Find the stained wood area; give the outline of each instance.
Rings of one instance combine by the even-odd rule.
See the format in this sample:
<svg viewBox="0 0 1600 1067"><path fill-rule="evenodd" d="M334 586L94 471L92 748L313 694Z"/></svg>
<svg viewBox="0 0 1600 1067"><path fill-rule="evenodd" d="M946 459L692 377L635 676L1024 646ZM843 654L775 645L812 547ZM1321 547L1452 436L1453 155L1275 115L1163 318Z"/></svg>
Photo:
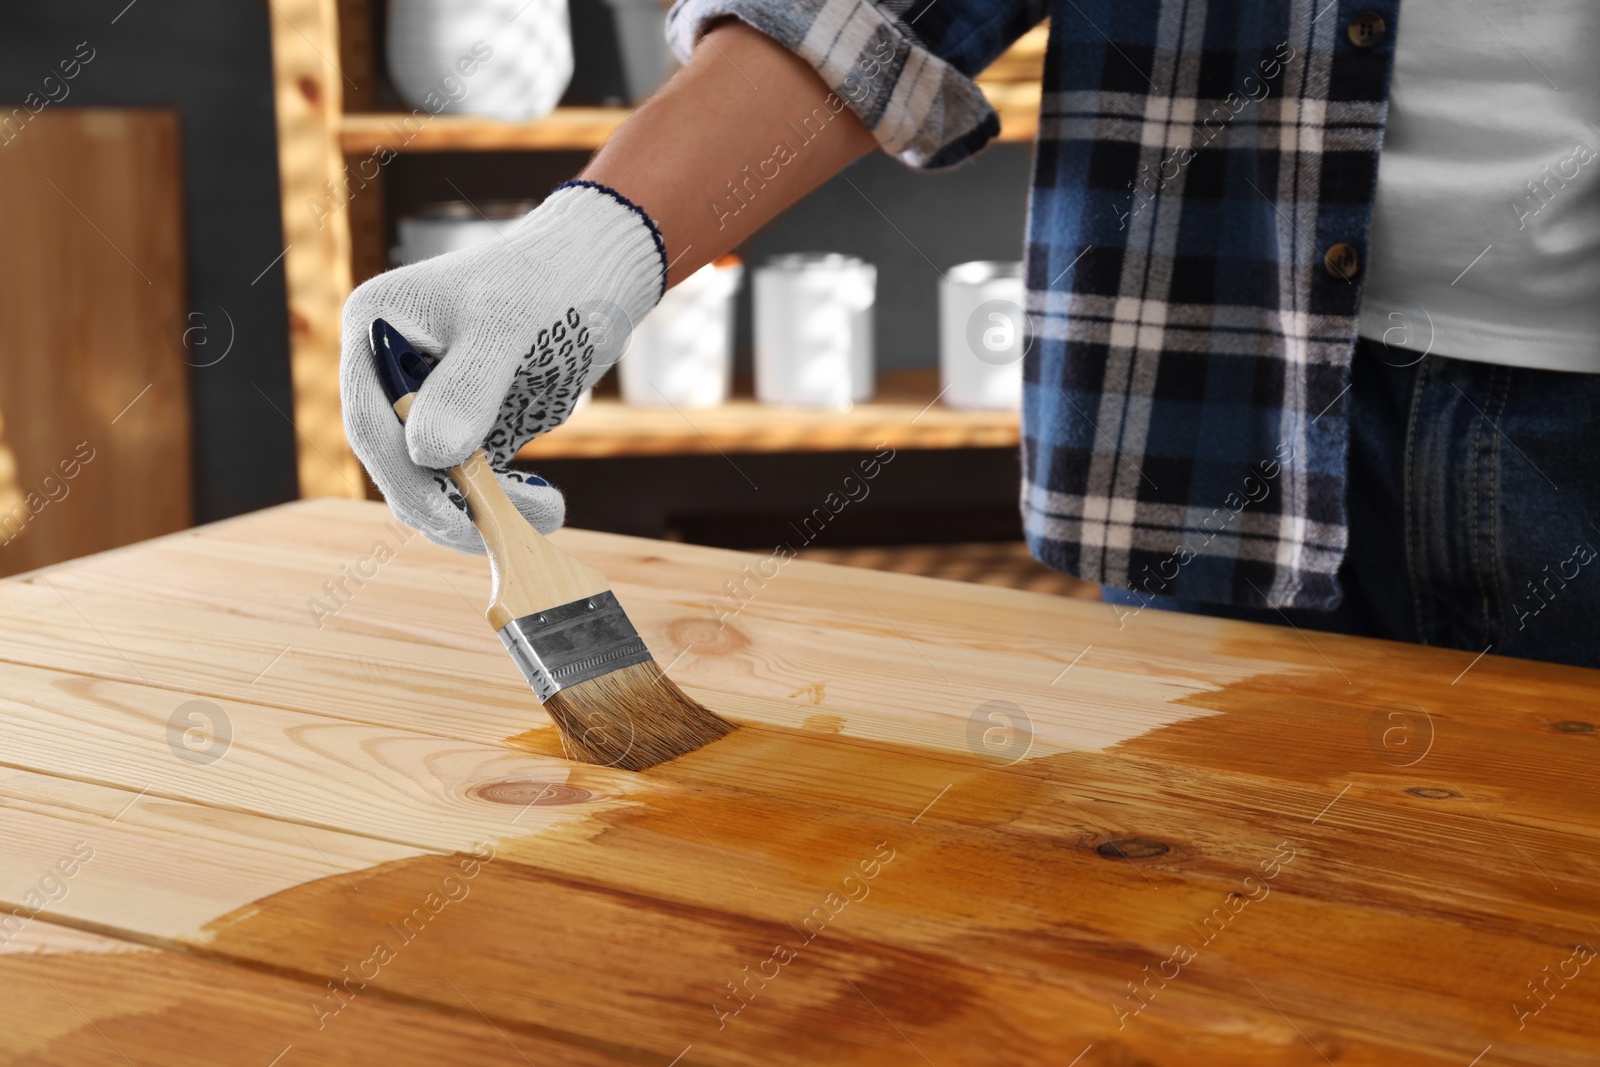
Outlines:
<svg viewBox="0 0 1600 1067"><path fill-rule="evenodd" d="M571 765L481 615L488 568L394 525L381 505L314 500L0 582L0 798L0 1063L340 1063L1129 1065L1588 1064L1600 1029L1595 672L1161 613L1123 614L1083 600L567 530L556 542L605 572L661 664L694 696L744 727L711 747L642 774Z"/></svg>
<svg viewBox="0 0 1600 1067"><path fill-rule="evenodd" d="M0 470L0 574L14 573L184 528L192 521L189 365L221 357L232 329L217 316L185 316L181 165L178 115L167 110L47 107L11 133L0 153L0 203L6 206L0 237Z"/></svg>

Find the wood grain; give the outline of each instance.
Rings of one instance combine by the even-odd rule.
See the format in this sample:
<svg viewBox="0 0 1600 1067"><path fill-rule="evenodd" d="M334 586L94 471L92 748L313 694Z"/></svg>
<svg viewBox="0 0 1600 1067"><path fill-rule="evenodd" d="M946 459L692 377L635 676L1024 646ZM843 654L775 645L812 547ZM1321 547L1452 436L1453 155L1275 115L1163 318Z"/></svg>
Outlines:
<svg viewBox="0 0 1600 1067"><path fill-rule="evenodd" d="M582 458L629 455L795 452L847 450L1016 447L1021 439L1017 412L954 409L937 403L940 390L937 371L890 371L879 376L875 398L845 410L782 407L759 403L749 396L738 396L715 408L687 409L641 407L598 396L551 433L533 440L518 453L518 460L536 462L542 458Z"/></svg>
<svg viewBox="0 0 1600 1067"><path fill-rule="evenodd" d="M459 556L415 536L403 544L373 519L382 507L352 512L341 503L308 501L146 545L143 569L106 556L0 589L9 617L30 616L33 626L11 625L0 648L26 649L25 661L134 683L144 679L161 686L206 684L202 694L239 696L256 703L291 691L262 685L268 678L293 687L291 708L303 708L313 692L318 710L375 722L367 686L396 670L396 685L423 688L428 698L401 701L381 712L483 740L500 739L528 725L526 688L479 615L488 578L485 560ZM1169 703L1282 665L1282 660L1213 657L1211 639L1179 642L1170 619L1141 619L1151 636L1113 630L1093 638L1098 656L1070 668L1074 686L1051 684L1113 615L1102 605L822 566L794 560L720 625L717 611L737 609L725 588L762 564L756 555L561 530L552 542L602 569L658 661L689 688L750 697L772 705L773 721L796 726L813 713L864 707L910 724L960 726L1003 678L1016 699L1027 700L1041 747L1103 747L1199 711ZM397 547L393 558L334 614L314 617L307 601L327 602L325 585L385 541ZM1147 677L1142 652L1151 638L1172 648L1163 676ZM469 692L446 681L462 674L476 680ZM967 615L990 619L993 628L967 626ZM676 575L670 588L658 584L663 565ZM178 586L162 580L175 570L186 576ZM945 743L965 750L957 730ZM1302 643L1303 659L1322 662ZM241 582L254 591L241 601Z"/></svg>
<svg viewBox="0 0 1600 1067"><path fill-rule="evenodd" d="M290 355L300 495L364 498L364 475L344 436L338 392L338 374L341 307L353 287L350 198L380 194L348 180L338 140L338 122L349 75L334 64L341 51L337 20L340 0L275 0L270 9L281 198L285 247L282 261L289 297Z"/></svg>
<svg viewBox="0 0 1600 1067"><path fill-rule="evenodd" d="M81 990L104 1036L138 1043L135 1062L179 1062L218 1031L175 1012L209 982L240 1042L353 1055L344 1035L386 1026L385 1063L438 1062L439 1041L501 1038L536 1062L671 1064L1345 1064L1590 1063L1600 1015L1600 986L1574 946L1591 946L1599 862L1593 672L1153 612L1120 620L1101 604L794 561L720 628L703 601L754 557L568 530L555 540L608 575L659 658L699 698L746 729L642 775L570 765L463 592L486 581L485 562L409 541L321 627L305 611L306 590L393 533L377 505L305 502L0 584L0 710L9 726L0 784L0 903L13 908L68 846L90 840L96 855L26 928L53 946L48 954L0 953L0 971L31 1011L0 1019L0 1048L58 1048L57 1059L103 1055L60 1002ZM173 708L200 695L224 709L234 729L226 753L202 766L174 754L164 727Z"/></svg>
<svg viewBox="0 0 1600 1067"><path fill-rule="evenodd" d="M191 342L198 363L201 337L220 356L232 330L217 313L186 318L181 165L178 115L162 109L45 108L0 151L0 200L8 208L0 234L0 286L7 298L0 319L0 574L11 574L183 528L192 521L189 386L185 342Z"/></svg>
<svg viewBox="0 0 1600 1067"><path fill-rule="evenodd" d="M504 1067L525 1067L530 1062L602 1066L629 1062L521 1033L514 1042L458 999L459 1014L372 998L328 1026L313 1010L329 993L325 985L41 922L0 948L0 980L7 992L7 1013L0 1030L0 1063L9 1067L67 1064L83 1067L126 1067L130 1063L172 1067L213 1067L220 1063L274 1065L378 1063L468 1063Z"/></svg>

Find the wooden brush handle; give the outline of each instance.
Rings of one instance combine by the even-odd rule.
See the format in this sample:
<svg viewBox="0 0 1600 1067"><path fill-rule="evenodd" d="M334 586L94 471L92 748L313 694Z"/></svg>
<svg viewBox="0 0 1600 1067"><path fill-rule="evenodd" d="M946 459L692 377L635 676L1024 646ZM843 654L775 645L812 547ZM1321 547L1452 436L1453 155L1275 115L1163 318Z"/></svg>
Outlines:
<svg viewBox="0 0 1600 1067"><path fill-rule="evenodd" d="M484 539L491 566L491 600L486 614L497 631L516 618L609 591L609 583L602 571L580 561L556 547L523 517L498 481L482 449L477 450L467 461L450 469L449 474L467 501L470 517Z"/></svg>
<svg viewBox="0 0 1600 1067"><path fill-rule="evenodd" d="M491 597L487 612L490 623L498 631L514 619L609 591L609 583L601 571L572 557L552 544L523 517L498 481L482 449L448 472L467 502L470 518L484 539L491 566ZM380 319L372 325L372 343L383 386L401 422L405 422L419 387L432 366L390 326Z"/></svg>

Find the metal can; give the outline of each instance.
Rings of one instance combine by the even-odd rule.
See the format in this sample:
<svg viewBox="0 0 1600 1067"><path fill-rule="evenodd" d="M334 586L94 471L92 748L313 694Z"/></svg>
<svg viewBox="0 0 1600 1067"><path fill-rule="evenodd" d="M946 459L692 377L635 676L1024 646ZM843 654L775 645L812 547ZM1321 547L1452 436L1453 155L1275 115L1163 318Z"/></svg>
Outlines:
<svg viewBox="0 0 1600 1067"><path fill-rule="evenodd" d="M633 330L626 356L619 361L621 394L625 403L642 406L700 408L719 405L727 401L732 371L734 300L744 270L736 256L726 256L706 265L671 289Z"/></svg>
<svg viewBox="0 0 1600 1067"><path fill-rule="evenodd" d="M398 243L391 252L392 265L405 266L430 257L498 239L519 220L538 206L537 202L491 200L473 204L463 201L444 202L426 206L413 215L402 217L397 222Z"/></svg>
<svg viewBox="0 0 1600 1067"><path fill-rule="evenodd" d="M940 283L940 360L943 402L953 407L998 410L1020 410L1023 357L1033 335L1024 307L1023 263L976 261L952 266Z"/></svg>
<svg viewBox="0 0 1600 1067"><path fill-rule="evenodd" d="M873 308L875 300L876 267L850 255L809 253L775 256L754 272L754 364L756 397L763 403L844 409L871 398L874 382Z"/></svg>

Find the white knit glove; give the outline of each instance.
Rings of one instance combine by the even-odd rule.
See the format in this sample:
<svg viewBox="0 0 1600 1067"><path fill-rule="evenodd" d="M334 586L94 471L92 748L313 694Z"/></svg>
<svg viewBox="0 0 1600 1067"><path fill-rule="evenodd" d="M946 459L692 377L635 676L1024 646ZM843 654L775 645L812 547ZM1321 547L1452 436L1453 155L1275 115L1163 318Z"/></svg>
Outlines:
<svg viewBox="0 0 1600 1067"><path fill-rule="evenodd" d="M642 210L611 190L593 183L567 183L527 216L502 230L502 238L381 274L355 289L343 310L341 390L347 438L398 519L438 543L481 554L483 545L446 470L482 446L507 493L530 523L546 534L561 526L565 501L545 480L508 469L513 456L526 442L566 420L578 398L622 353L630 327L655 305L663 292L666 264L659 232ZM440 360L420 390L404 424L399 421L381 387L369 339L370 324L381 317L420 351Z"/></svg>

